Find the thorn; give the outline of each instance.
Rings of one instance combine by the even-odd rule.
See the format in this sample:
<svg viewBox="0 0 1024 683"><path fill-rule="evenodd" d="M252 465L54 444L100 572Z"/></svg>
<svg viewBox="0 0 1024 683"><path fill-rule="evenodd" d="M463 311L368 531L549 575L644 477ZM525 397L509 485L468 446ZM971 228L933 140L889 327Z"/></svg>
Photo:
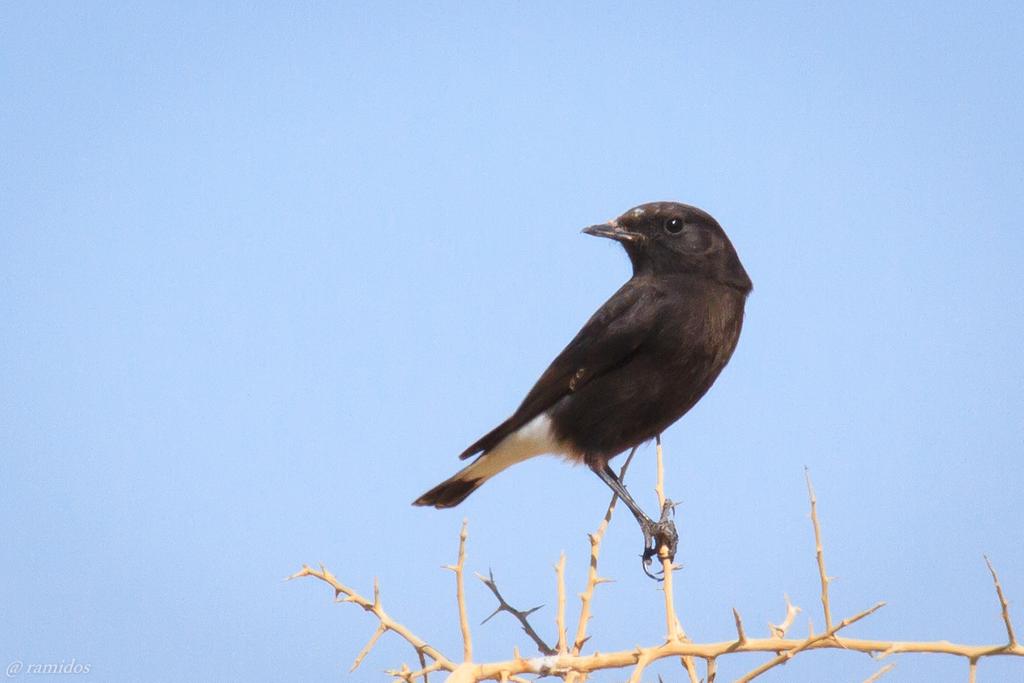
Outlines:
<svg viewBox="0 0 1024 683"><path fill-rule="evenodd" d="M303 577L309 575L309 569L308 565L303 564L301 569L297 572L285 578L285 581Z"/></svg>

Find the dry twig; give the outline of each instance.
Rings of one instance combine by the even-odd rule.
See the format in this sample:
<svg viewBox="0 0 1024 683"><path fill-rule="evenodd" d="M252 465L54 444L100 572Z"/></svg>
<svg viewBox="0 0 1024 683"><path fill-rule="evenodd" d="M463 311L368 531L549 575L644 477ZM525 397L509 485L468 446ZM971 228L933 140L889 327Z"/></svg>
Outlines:
<svg viewBox="0 0 1024 683"><path fill-rule="evenodd" d="M436 666L435 670L444 669L453 672L457 665L428 643L410 631L407 627L391 618L384 610L381 603L378 582L374 581L374 599L370 601L354 590L339 582L335 576L321 564L320 570L315 570L304 564L301 570L288 578L289 580L305 577L314 577L333 587L336 602L348 602L356 604L374 615L379 620L379 628L395 633L407 641L416 651L433 659ZM368 653L376 641L375 637L368 648L364 648Z"/></svg>
<svg viewBox="0 0 1024 683"><path fill-rule="evenodd" d="M895 667L895 663L891 663L884 666L866 679L865 679L864 683L874 683L891 670Z"/></svg>
<svg viewBox="0 0 1024 683"><path fill-rule="evenodd" d="M717 675L717 659L714 657L706 658L706 677L705 679L706 683L714 683Z"/></svg>
<svg viewBox="0 0 1024 683"><path fill-rule="evenodd" d="M607 528L611 520L619 497L613 493L602 521L595 532L588 535L590 546L590 557L587 584L584 590L580 595L581 606L577 629L572 650L573 655L579 655L583 646L588 638L586 634L591 614L591 605L595 587L612 580L599 576L597 568L601 544ZM624 482L625 474L637 451L637 447L634 447L619 470L619 480Z"/></svg>
<svg viewBox="0 0 1024 683"><path fill-rule="evenodd" d="M554 655L558 652L549 646L532 627L528 620L529 616L543 607L543 604L526 610L518 610L510 605L501 594L494 579L493 572L489 571L489 577L485 577L479 574L475 574L492 592L499 603L498 607L481 623L486 623L500 612L507 612L516 618L520 623L523 630L534 642L540 652L546 655Z"/></svg>
<svg viewBox="0 0 1024 683"><path fill-rule="evenodd" d="M472 662L472 639L469 625L465 595L464 584L465 547L468 534L468 520L464 519L461 530L457 564L453 565L446 565L445 568L454 572L456 579L456 589L460 626L464 647L464 662Z"/></svg>
<svg viewBox="0 0 1024 683"><path fill-rule="evenodd" d="M1009 613L1009 607L996 572L987 555L983 557L992 576L997 596L1001 606L1001 612L1007 633L1008 639L1008 645L1011 647L1017 645L1017 640Z"/></svg>
<svg viewBox="0 0 1024 683"><path fill-rule="evenodd" d="M832 620L830 608L829 589L830 578L826 572L820 526L816 507L817 501L808 468L805 467L805 477L810 503L810 512L815 538L815 550L821 585L821 600L823 608L826 630L832 630Z"/></svg>
<svg viewBox="0 0 1024 683"><path fill-rule="evenodd" d="M733 612L737 635L737 643L741 646L747 644L747 638L744 629L741 617L737 609L733 607Z"/></svg>
<svg viewBox="0 0 1024 683"><path fill-rule="evenodd" d="M674 601L673 579L674 573L677 567L669 556L669 549L663 545L657 553L662 563L662 571L663 579L662 588L664 596L667 630L668 641L688 640L676 613ZM665 508L663 451L660 434L656 439L657 478L656 489L660 512ZM691 683L698 683L699 679L693 658L685 655L682 659L682 664L687 673Z"/></svg>
<svg viewBox="0 0 1024 683"><path fill-rule="evenodd" d="M556 623L558 638L557 652L561 655L567 654L567 637L565 621L565 603L566 603L564 574L565 564L565 556L563 551L555 568L557 580L557 600Z"/></svg>
<svg viewBox="0 0 1024 683"><path fill-rule="evenodd" d="M784 638L788 630L791 626L797 614L802 611L800 607L797 607L792 604L788 595L784 595L786 606L786 614L783 621L779 625L769 623L770 635L779 638Z"/></svg>
<svg viewBox="0 0 1024 683"><path fill-rule="evenodd" d="M737 683L746 683L770 669L787 662L800 652L819 642L830 638L842 629L868 616L885 605L884 601L880 602L872 607L844 620L821 635L817 636L810 636L798 646L784 651L771 660L756 668L747 674L737 679Z"/></svg>

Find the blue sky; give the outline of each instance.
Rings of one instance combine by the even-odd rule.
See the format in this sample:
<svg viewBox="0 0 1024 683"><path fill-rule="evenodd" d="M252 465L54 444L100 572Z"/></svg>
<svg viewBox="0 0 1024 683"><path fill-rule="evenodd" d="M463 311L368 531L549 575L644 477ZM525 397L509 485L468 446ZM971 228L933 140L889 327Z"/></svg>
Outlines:
<svg viewBox="0 0 1024 683"><path fill-rule="evenodd" d="M409 501L456 469L456 454L509 413L549 361L630 272L618 247L578 233L641 202L671 198L706 208L725 226L755 284L737 354L707 398L664 435L669 495L680 501L679 616L695 640L732 638L731 608L738 607L755 635L782 616L784 593L822 624L802 467L810 466L817 488L837 618L887 599L887 607L849 632L866 637L997 643L1006 637L982 553L990 554L1011 600L1024 605L1024 391L1024 298L1020 290L1024 180L1024 11L1018 3L786 4L460 4L8 3L0 11L0 316L4 324L0 362L0 530L4 575L0 590L0 661L87 661L93 680L380 680L412 652L388 635L352 677L344 672L376 624L358 609L333 605L323 585L280 581L304 562L321 562L365 592L379 576L387 609L452 657L460 652L450 573L461 517L470 518L468 570L493 569L508 598L525 606L546 603L536 625L553 630L553 564L564 549L571 595L583 587L587 542L609 498L598 478L543 457L504 473L453 512L411 508ZM591 646L605 652L661 639L660 593L638 570L639 535L631 519L619 517L608 532L602 572L617 580L598 589ZM860 681L880 666L862 655L807 653L765 681ZM948 657L901 657L889 679L904 681L965 680L966 664ZM514 625L498 618L475 630L478 658L504 658L528 644ZM630 477L640 502L652 509L653 448L644 448ZM979 680L1017 680L1022 661L984 661ZM468 588L474 625L493 609L485 588ZM722 662L722 678L738 675L763 659L751 656Z"/></svg>

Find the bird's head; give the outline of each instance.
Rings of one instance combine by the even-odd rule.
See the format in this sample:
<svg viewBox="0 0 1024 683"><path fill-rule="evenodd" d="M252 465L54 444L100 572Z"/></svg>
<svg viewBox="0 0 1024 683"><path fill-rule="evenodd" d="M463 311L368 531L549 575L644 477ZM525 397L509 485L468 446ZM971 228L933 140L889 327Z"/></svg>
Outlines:
<svg viewBox="0 0 1024 683"><path fill-rule="evenodd" d="M583 229L583 233L614 239L623 245L632 263L635 275L694 274L734 287L747 294L752 288L752 283L725 232L712 216L696 207L674 202L655 202L636 206L612 221Z"/></svg>

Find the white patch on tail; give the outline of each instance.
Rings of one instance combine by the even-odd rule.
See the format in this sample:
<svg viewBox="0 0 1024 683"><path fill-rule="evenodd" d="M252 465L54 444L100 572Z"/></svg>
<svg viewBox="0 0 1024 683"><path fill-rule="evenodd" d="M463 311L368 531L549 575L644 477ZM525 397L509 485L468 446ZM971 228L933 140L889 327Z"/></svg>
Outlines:
<svg viewBox="0 0 1024 683"><path fill-rule="evenodd" d="M505 437L499 444L456 474L452 479L462 481L476 479L486 480L513 465L542 454L567 454L567 447L556 438L551 427L551 421L547 413L542 413L521 428Z"/></svg>

